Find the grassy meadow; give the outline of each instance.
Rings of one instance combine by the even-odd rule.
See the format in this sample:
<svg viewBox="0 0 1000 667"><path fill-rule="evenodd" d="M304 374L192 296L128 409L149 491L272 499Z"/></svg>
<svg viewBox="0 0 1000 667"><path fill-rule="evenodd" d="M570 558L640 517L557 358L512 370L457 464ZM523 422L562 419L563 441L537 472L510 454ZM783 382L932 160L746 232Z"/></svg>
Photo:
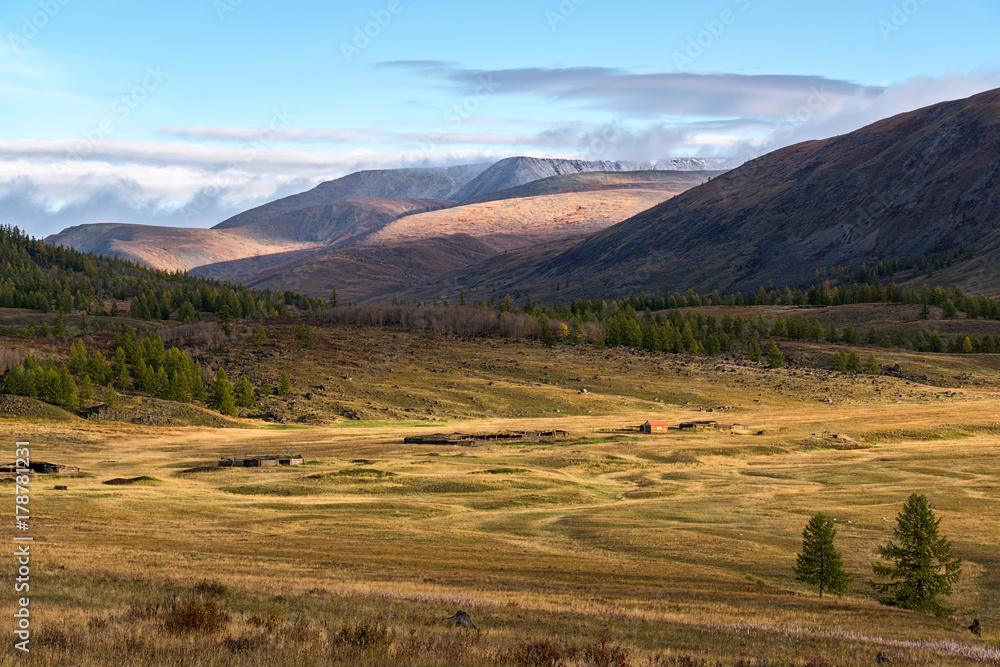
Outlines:
<svg viewBox="0 0 1000 667"><path fill-rule="evenodd" d="M237 345L225 352L261 385L287 367L296 387L291 397L266 397L264 410L280 407L299 417L287 425L240 417L222 428L93 422L52 411L33 418L0 418L3 441L30 440L33 458L80 466L80 476L36 476L32 484L34 552L32 575L32 653L21 657L7 642L0 663L42 665L868 665L883 650L895 665L1000 665L1000 438L1000 397L989 359L888 351L877 354L916 372L950 379L973 368L986 386L920 384L899 378L854 376L801 367L771 370L724 360L483 340L437 339L406 332L330 328L319 333L316 348L260 362ZM926 493L966 566L949 604L957 609L953 619L942 619L880 606L868 585L876 547L888 539L904 500L913 492ZM838 520L837 543L856 579L844 598L822 597L792 575L804 525L819 510ZM408 434L563 428L570 437L554 442L444 446L402 444ZM634 427L649 418L746 423L752 436L705 431L639 436ZM221 454L304 454L302 467L218 469ZM460 609L470 614L476 629L454 628L443 621ZM828 354L821 345L788 345L790 357ZM359 419L335 422L329 414L350 409ZM984 624L982 639L965 629L974 617ZM279 329L269 332L277 349L286 348ZM5 595L2 614L14 613Z"/></svg>

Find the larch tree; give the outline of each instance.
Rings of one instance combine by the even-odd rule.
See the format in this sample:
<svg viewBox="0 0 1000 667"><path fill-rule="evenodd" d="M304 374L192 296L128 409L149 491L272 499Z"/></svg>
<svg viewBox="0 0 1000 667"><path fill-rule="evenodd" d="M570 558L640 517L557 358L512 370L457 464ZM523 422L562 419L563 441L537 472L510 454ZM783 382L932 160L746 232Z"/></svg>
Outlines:
<svg viewBox="0 0 1000 667"><path fill-rule="evenodd" d="M835 547L834 540L836 533L833 521L820 512L812 517L803 531L803 540L802 553L798 554L794 570L797 580L819 587L820 598L825 591L835 595L842 595L848 588L853 576L844 570L842 556Z"/></svg>
<svg viewBox="0 0 1000 667"><path fill-rule="evenodd" d="M948 617L954 610L943 606L938 600L939 596L952 594L952 586L961 577L962 559L953 557L950 540L938 534L940 519L936 518L925 495L914 493L909 498L897 518L897 525L893 532L893 539L877 549L877 555L890 563L873 563L874 575L889 581L870 583L875 590L885 595L879 600L885 605Z"/></svg>

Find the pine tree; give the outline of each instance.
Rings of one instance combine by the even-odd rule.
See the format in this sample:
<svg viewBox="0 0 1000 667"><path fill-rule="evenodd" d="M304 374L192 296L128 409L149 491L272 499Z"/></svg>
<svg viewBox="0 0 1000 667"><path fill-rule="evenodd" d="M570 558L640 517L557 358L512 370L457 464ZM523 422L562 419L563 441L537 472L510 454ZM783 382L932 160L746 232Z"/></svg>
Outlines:
<svg viewBox="0 0 1000 667"><path fill-rule="evenodd" d="M869 375L879 375L881 369L878 361L875 355L873 354L869 356L865 369L865 372Z"/></svg>
<svg viewBox="0 0 1000 667"><path fill-rule="evenodd" d="M549 318L543 313L538 318L537 324L539 340L546 346L553 347L556 343L556 338L551 329Z"/></svg>
<svg viewBox="0 0 1000 667"><path fill-rule="evenodd" d="M57 372L57 376L53 385L53 402L69 411L74 412L79 411L79 394L76 384L65 365L62 365Z"/></svg>
<svg viewBox="0 0 1000 667"><path fill-rule="evenodd" d="M94 385L89 375L84 374L79 386L79 397L82 402L90 402L94 396Z"/></svg>
<svg viewBox="0 0 1000 667"><path fill-rule="evenodd" d="M237 413L232 383L228 379L225 370L220 367L217 372L211 390L211 405L222 414L236 417Z"/></svg>
<svg viewBox="0 0 1000 667"><path fill-rule="evenodd" d="M569 338L569 343L573 345L578 345L582 343L583 339L583 334L579 320L575 317L571 323Z"/></svg>
<svg viewBox="0 0 1000 667"><path fill-rule="evenodd" d="M873 563L874 575L891 580L887 582L871 582L874 589L888 596L880 600L883 604L940 616L948 616L955 610L943 607L937 599L939 595L951 595L953 585L961 576L962 558L953 558L950 540L938 534L940 519L935 518L926 495L913 493L898 516L892 540L877 549L878 555L893 564Z"/></svg>
<svg viewBox="0 0 1000 667"><path fill-rule="evenodd" d="M847 371L853 373L860 373L862 370L862 363L859 356L855 351L851 351L847 359Z"/></svg>
<svg viewBox="0 0 1000 667"><path fill-rule="evenodd" d="M18 362L13 364L6 374L4 392L9 395L28 395L27 373L24 365Z"/></svg>
<svg viewBox="0 0 1000 667"><path fill-rule="evenodd" d="M108 384L104 392L104 404L109 408L117 408L119 404L118 395L112 384Z"/></svg>
<svg viewBox="0 0 1000 667"><path fill-rule="evenodd" d="M217 320L222 330L227 337L233 335L233 326L234 318L228 303L221 308L217 314Z"/></svg>
<svg viewBox="0 0 1000 667"><path fill-rule="evenodd" d="M266 346L270 343L263 325L258 325L255 330L251 338L251 344L260 347Z"/></svg>
<svg viewBox="0 0 1000 667"><path fill-rule="evenodd" d="M237 406L249 408L256 408L257 404L253 387L249 379L244 376L237 388L235 398L235 402Z"/></svg>
<svg viewBox="0 0 1000 667"><path fill-rule="evenodd" d="M784 367L785 359L783 354L776 344L772 344L767 356L768 360L768 366L771 368L779 368Z"/></svg>
<svg viewBox="0 0 1000 667"><path fill-rule="evenodd" d="M68 334L65 316L62 312L57 317L53 333L59 341L64 341Z"/></svg>
<svg viewBox="0 0 1000 667"><path fill-rule="evenodd" d="M813 585L819 585L819 596L823 597L824 590L834 595L842 595L847 589L853 577L843 569L842 555L836 550L834 543L836 532L833 522L822 513L818 513L811 518L803 532L803 540L802 553L798 555L794 570L797 580Z"/></svg>
<svg viewBox="0 0 1000 667"><path fill-rule="evenodd" d="M303 348L308 349L314 347L314 341L311 328L307 325L303 324L304 325L299 325L293 328L293 333L300 342Z"/></svg>
<svg viewBox="0 0 1000 667"><path fill-rule="evenodd" d="M846 372L848 368L848 354L842 350L836 353L833 358L832 365L833 370L841 372Z"/></svg>
<svg viewBox="0 0 1000 667"><path fill-rule="evenodd" d="M759 362L763 355L763 351L758 340L753 338L747 346L747 357L754 362Z"/></svg>
<svg viewBox="0 0 1000 667"><path fill-rule="evenodd" d="M335 308L338 306L338 300L337 293L336 289L332 289L330 297L328 302L330 307ZM464 291L463 294L464 296Z"/></svg>
<svg viewBox="0 0 1000 667"><path fill-rule="evenodd" d="M974 348L970 337L966 336L963 342L962 341L962 346L961 351L966 354L974 352Z"/></svg>
<svg viewBox="0 0 1000 667"><path fill-rule="evenodd" d="M278 394L285 397L291 393L292 387L289 375L283 371L280 376L278 386Z"/></svg>
<svg viewBox="0 0 1000 667"><path fill-rule="evenodd" d="M595 350L604 350L606 346L604 334L602 329L598 328L595 333L594 336L593 346Z"/></svg>
<svg viewBox="0 0 1000 667"><path fill-rule="evenodd" d="M89 357L86 349L82 341L78 340L73 343L70 349L69 358L69 368L71 372L78 374L83 371L87 363Z"/></svg>

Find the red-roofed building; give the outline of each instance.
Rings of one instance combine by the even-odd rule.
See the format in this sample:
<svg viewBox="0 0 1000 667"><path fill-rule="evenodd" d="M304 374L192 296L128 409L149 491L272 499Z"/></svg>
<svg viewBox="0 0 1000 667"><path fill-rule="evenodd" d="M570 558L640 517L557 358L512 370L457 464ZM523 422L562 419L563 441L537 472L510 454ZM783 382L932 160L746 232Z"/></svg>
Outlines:
<svg viewBox="0 0 1000 667"><path fill-rule="evenodd" d="M640 429L642 433L649 434L668 431L669 423L665 420L649 420L642 425Z"/></svg>

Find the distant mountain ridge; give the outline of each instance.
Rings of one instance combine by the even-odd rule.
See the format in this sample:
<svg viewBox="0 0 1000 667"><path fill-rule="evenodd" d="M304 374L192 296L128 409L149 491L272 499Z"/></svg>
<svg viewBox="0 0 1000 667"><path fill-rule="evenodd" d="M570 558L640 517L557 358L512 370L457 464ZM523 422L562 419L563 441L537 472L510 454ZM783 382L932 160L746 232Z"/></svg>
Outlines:
<svg viewBox="0 0 1000 667"><path fill-rule="evenodd" d="M490 164L478 164L449 167L375 170L359 171L340 178L324 182L305 192L279 199L238 214L212 227L214 229L224 229L252 224L294 211L316 206L365 199L452 199L452 193L484 171Z"/></svg>
<svg viewBox="0 0 1000 667"><path fill-rule="evenodd" d="M962 100L947 102L889 118L843 136L797 144L760 157L603 231L583 238L569 249L547 256L499 257L443 277L404 297L448 297L462 289L477 298L497 296L495 284L508 292L530 293L533 299L554 298L554 287L561 284L560 299L626 296L637 292L745 290L767 283L796 285L814 278L817 269L890 258L931 256L947 251L959 252L959 259L933 276L936 283L955 281L966 290L1000 294L1000 89Z"/></svg>
<svg viewBox="0 0 1000 667"><path fill-rule="evenodd" d="M344 276L334 260L348 261L349 255L320 256L340 249L370 245L389 245L394 249L376 254L383 267L394 257L413 269L404 281L391 270L368 272L372 293L381 292L380 280L391 280L401 289L415 286L412 275L432 279L432 270L441 273L475 262L446 262L448 248L472 248L470 257L479 262L491 254L550 240L598 231L720 174L697 169L710 163L703 160L686 158L656 163L548 159L521 156L486 164L449 167L362 171L321 184L305 192L264 204L232 217L210 229L174 228L127 224L79 225L48 237L48 242L133 260L155 268L190 271L216 278L250 282L266 273L271 285L280 282L282 267L295 263L295 275L306 285L321 285L321 273ZM475 239L477 243L424 243L447 234ZM420 250L435 258L433 262L419 256ZM416 244L413 254L401 246Z"/></svg>
<svg viewBox="0 0 1000 667"><path fill-rule="evenodd" d="M541 158L518 156L504 159L494 164L446 198L462 202L479 198L490 194L520 186L552 176L593 172L686 171L705 171L723 168L729 161L715 160L716 167L708 166L714 161L697 158L676 158L672 160L655 162L613 161L593 161Z"/></svg>

